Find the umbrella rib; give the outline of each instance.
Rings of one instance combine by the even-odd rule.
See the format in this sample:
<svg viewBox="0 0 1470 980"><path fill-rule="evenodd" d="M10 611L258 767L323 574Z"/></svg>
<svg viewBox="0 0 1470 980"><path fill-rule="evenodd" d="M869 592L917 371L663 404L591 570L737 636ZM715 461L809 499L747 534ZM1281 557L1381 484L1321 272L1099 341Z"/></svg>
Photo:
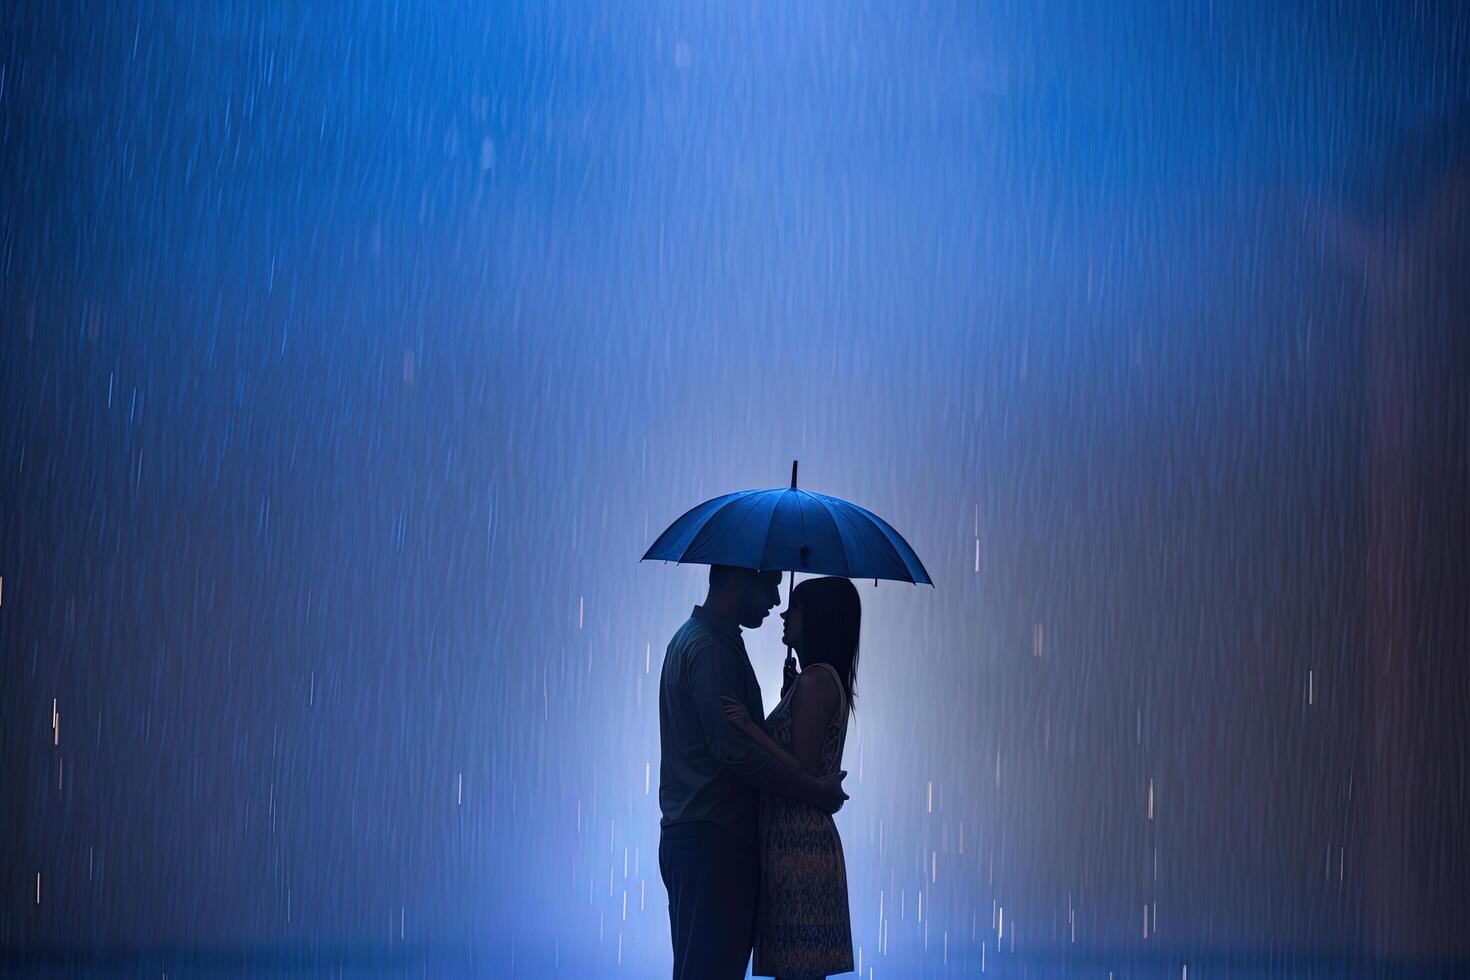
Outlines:
<svg viewBox="0 0 1470 980"><path fill-rule="evenodd" d="M780 504L779 497L777 503L772 508L768 520L767 531L757 562L759 567L756 571L764 570L772 532L775 524L775 513Z"/></svg>
<svg viewBox="0 0 1470 980"><path fill-rule="evenodd" d="M703 509L709 507L710 509L689 532L689 539L678 552L677 562L681 561L694 539L713 516L730 503L732 498L741 496L740 491L707 500L691 508L669 525L649 547L641 560L648 560L654 551L668 535Z"/></svg>
<svg viewBox="0 0 1470 980"><path fill-rule="evenodd" d="M840 538L842 534L842 526L838 516L838 511L831 507L824 495L813 495L818 497L823 506L833 518L834 523L838 528ZM871 551L862 535L854 535L859 544L863 547L867 560L870 566L874 564ZM849 575L847 577L851 578L851 561L847 562ZM846 519L846 513L841 516Z"/></svg>
<svg viewBox="0 0 1470 980"><path fill-rule="evenodd" d="M810 552L806 545L807 535L805 521L805 512L798 496L797 509L801 530L799 545L798 557L803 558L809 557ZM796 491L800 494L806 491Z"/></svg>
<svg viewBox="0 0 1470 980"><path fill-rule="evenodd" d="M811 494L819 502L830 518L838 534L839 540L843 545L844 577L850 577L851 567L851 562L847 554L847 538L834 510L828 503L824 496ZM866 552L866 544L862 543ZM869 552L869 559L871 562L871 556Z"/></svg>
<svg viewBox="0 0 1470 980"><path fill-rule="evenodd" d="M864 512L878 529L885 542L909 572L911 581L918 585L908 561L899 550L895 538L902 542L912 556L915 563L926 579L931 579L928 583L933 587L932 579L928 574L917 554L903 537L881 518L863 508L857 508Z"/></svg>
<svg viewBox="0 0 1470 980"><path fill-rule="evenodd" d="M759 502L757 492L744 491L739 493L739 499L730 500L712 512L696 533L685 550L685 554L692 550L695 542L701 534L705 534L719 513L727 507L748 501L748 505L734 521L743 521Z"/></svg>

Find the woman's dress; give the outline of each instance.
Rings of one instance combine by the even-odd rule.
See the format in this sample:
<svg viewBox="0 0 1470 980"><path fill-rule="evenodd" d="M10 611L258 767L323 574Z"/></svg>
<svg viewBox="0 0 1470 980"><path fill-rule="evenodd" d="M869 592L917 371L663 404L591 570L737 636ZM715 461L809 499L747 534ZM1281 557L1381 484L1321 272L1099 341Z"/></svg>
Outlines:
<svg viewBox="0 0 1470 980"><path fill-rule="evenodd" d="M753 975L786 978L822 977L854 970L845 863L841 842L832 816L811 804L791 797L768 793L762 794L761 824L763 873ZM837 672L829 664L819 663L808 669L826 669L838 685L840 703L828 727L821 755L821 776L839 772L848 718L847 699ZM767 720L768 735L789 753L792 741L789 691Z"/></svg>

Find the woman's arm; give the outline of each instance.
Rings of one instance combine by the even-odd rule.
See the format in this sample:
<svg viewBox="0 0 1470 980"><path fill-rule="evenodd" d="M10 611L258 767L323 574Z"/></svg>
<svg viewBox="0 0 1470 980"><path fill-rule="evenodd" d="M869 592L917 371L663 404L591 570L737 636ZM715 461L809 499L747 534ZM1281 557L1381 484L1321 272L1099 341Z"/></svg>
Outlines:
<svg viewBox="0 0 1470 980"><path fill-rule="evenodd" d="M746 734L752 746L764 750L766 745L775 752L769 765L747 774L742 778L764 791L789 796L806 801L830 814L836 813L848 797L840 786L847 773L842 771L830 776L817 776L804 770L797 761L774 744L758 726L753 726L759 737L765 740L765 745L760 745L745 730L750 721L746 708L737 700L726 695L722 700L729 727L740 734Z"/></svg>
<svg viewBox="0 0 1470 980"><path fill-rule="evenodd" d="M791 697L792 750L803 769L813 774L820 773L822 761L821 757L833 719L841 704L841 692L833 676L827 670L810 670L800 673Z"/></svg>
<svg viewBox="0 0 1470 980"><path fill-rule="evenodd" d="M774 742L759 725L755 724L741 704L733 698L723 698L726 717L730 724L749 738L779 761L796 769L804 769L800 761L790 753ZM810 770L805 770L814 775L818 775Z"/></svg>

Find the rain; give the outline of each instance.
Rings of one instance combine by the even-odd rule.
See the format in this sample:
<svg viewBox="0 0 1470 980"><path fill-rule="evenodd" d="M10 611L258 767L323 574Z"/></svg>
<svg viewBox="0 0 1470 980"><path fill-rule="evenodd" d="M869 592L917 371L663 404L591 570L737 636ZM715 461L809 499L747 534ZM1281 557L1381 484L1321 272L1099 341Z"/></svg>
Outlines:
<svg viewBox="0 0 1470 980"><path fill-rule="evenodd" d="M841 812L857 977L1445 977L1470 967L1470 602L1470 339L1470 15L1456 4L603 3L57 3L0 9L0 973L42 976L666 977L671 963L666 893L658 871L658 678L666 644L706 589L705 567L638 561L660 530L702 499L787 482L857 502L893 523L921 556L935 587L864 581L861 656ZM784 650L775 618L745 638L769 711L778 700Z"/></svg>

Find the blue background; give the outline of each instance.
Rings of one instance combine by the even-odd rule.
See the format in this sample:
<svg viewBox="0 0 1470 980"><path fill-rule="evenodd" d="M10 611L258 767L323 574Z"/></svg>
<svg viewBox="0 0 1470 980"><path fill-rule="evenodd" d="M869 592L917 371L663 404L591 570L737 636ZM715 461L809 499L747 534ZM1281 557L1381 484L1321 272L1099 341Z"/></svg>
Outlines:
<svg viewBox="0 0 1470 980"><path fill-rule="evenodd" d="M863 655L843 831L863 976L947 975L1083 962L1087 970L1302 961L1368 949L1382 908L1404 903L1372 870L1390 859L1365 819L1364 439L1369 289L1352 244L1417 206L1463 159L1455 135L1423 141L1470 96L1470 19L1453 5L995 4L206 3L22 3L6 7L0 71L3 486L0 531L3 763L0 941L38 959L142 948L139 962L295 962L482 969L496 975L652 976L668 967L665 897L657 873L657 676L664 644L703 594L703 569L636 563L661 528L699 500L741 488L783 486L797 457L803 486L854 500L890 520L918 550L937 588L864 583ZM1413 821L1440 870L1416 901L1423 936L1386 952L1442 955L1466 877L1461 759L1438 754L1446 789ZM746 640L772 708L782 657L776 620Z"/></svg>

